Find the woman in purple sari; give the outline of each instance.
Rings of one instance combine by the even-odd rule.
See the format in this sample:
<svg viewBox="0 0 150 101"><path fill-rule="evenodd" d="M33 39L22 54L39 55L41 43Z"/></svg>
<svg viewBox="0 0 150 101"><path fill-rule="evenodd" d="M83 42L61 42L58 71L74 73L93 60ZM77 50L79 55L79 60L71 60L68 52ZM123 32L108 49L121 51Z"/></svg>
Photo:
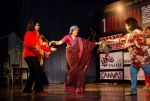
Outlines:
<svg viewBox="0 0 150 101"><path fill-rule="evenodd" d="M64 87L64 88L66 91L75 92L84 92L85 90L85 84L86 70L90 61L92 51L95 45L97 45L101 43L99 42L91 42L82 38L78 37L77 37L79 29L78 26L73 26L70 28L69 35L66 35L62 40L58 41L56 41L52 42L56 45L60 45L64 43L68 44L67 45L66 49L66 53L67 67L69 71L68 73Z"/></svg>

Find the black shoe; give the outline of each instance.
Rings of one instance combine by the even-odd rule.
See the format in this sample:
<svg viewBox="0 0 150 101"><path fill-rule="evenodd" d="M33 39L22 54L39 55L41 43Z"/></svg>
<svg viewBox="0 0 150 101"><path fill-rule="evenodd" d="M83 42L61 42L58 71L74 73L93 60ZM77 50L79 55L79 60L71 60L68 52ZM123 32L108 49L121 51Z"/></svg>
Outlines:
<svg viewBox="0 0 150 101"><path fill-rule="evenodd" d="M32 90L23 90L23 93L32 93Z"/></svg>
<svg viewBox="0 0 150 101"><path fill-rule="evenodd" d="M133 92L132 91L125 93L125 95L137 95L137 92Z"/></svg>

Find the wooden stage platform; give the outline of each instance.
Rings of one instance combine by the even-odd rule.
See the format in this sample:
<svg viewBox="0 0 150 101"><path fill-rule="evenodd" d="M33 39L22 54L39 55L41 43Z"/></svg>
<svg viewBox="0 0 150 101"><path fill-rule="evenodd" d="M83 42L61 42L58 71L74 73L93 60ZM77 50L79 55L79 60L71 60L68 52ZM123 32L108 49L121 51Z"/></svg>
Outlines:
<svg viewBox="0 0 150 101"><path fill-rule="evenodd" d="M131 96L126 96L124 93L130 90L130 85L128 84L107 84L94 83L90 84L87 84L86 87L86 92L84 93L73 93L67 92L63 90L63 84L51 84L46 87L45 86L45 91L49 92L48 93L47 95L43 95L27 94L23 94L22 92L22 88L24 87L16 86L12 88L7 88L5 87L0 89L0 101L150 101L150 91L144 91L143 88L144 85L138 85L138 90L137 95Z"/></svg>

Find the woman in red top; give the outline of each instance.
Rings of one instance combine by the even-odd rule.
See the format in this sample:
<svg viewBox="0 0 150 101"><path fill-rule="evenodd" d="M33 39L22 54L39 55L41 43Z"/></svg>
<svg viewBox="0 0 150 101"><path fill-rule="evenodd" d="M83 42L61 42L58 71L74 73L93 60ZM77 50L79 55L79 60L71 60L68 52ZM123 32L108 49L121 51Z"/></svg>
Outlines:
<svg viewBox="0 0 150 101"><path fill-rule="evenodd" d="M27 82L23 91L25 93L31 93L32 91L32 86L35 81L35 87L34 85L35 93L40 93L42 92L43 94L43 90L42 79L40 79L42 72L43 74L43 69L41 67L39 59L40 55L39 52L42 47L45 51L50 51L50 47L46 48L44 46L40 45L39 40L39 34L38 32L40 27L39 26L39 22L30 21L27 25L27 27L26 31L27 31L24 37L24 47L23 56L29 68L30 75L29 76L27 80Z"/></svg>

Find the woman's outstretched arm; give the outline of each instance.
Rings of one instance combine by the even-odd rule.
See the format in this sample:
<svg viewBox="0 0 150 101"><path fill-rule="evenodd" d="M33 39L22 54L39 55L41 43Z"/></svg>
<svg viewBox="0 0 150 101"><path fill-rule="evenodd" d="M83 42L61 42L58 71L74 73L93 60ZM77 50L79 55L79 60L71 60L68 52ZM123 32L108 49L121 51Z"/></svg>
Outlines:
<svg viewBox="0 0 150 101"><path fill-rule="evenodd" d="M102 41L98 41L100 42L95 42L95 45L100 45L104 42Z"/></svg>
<svg viewBox="0 0 150 101"><path fill-rule="evenodd" d="M61 40L57 41L50 41L49 45L61 45L67 41L69 36L68 35L64 36Z"/></svg>
<svg viewBox="0 0 150 101"><path fill-rule="evenodd" d="M64 43L60 40L61 41L51 41L50 40L49 45L60 45Z"/></svg>

